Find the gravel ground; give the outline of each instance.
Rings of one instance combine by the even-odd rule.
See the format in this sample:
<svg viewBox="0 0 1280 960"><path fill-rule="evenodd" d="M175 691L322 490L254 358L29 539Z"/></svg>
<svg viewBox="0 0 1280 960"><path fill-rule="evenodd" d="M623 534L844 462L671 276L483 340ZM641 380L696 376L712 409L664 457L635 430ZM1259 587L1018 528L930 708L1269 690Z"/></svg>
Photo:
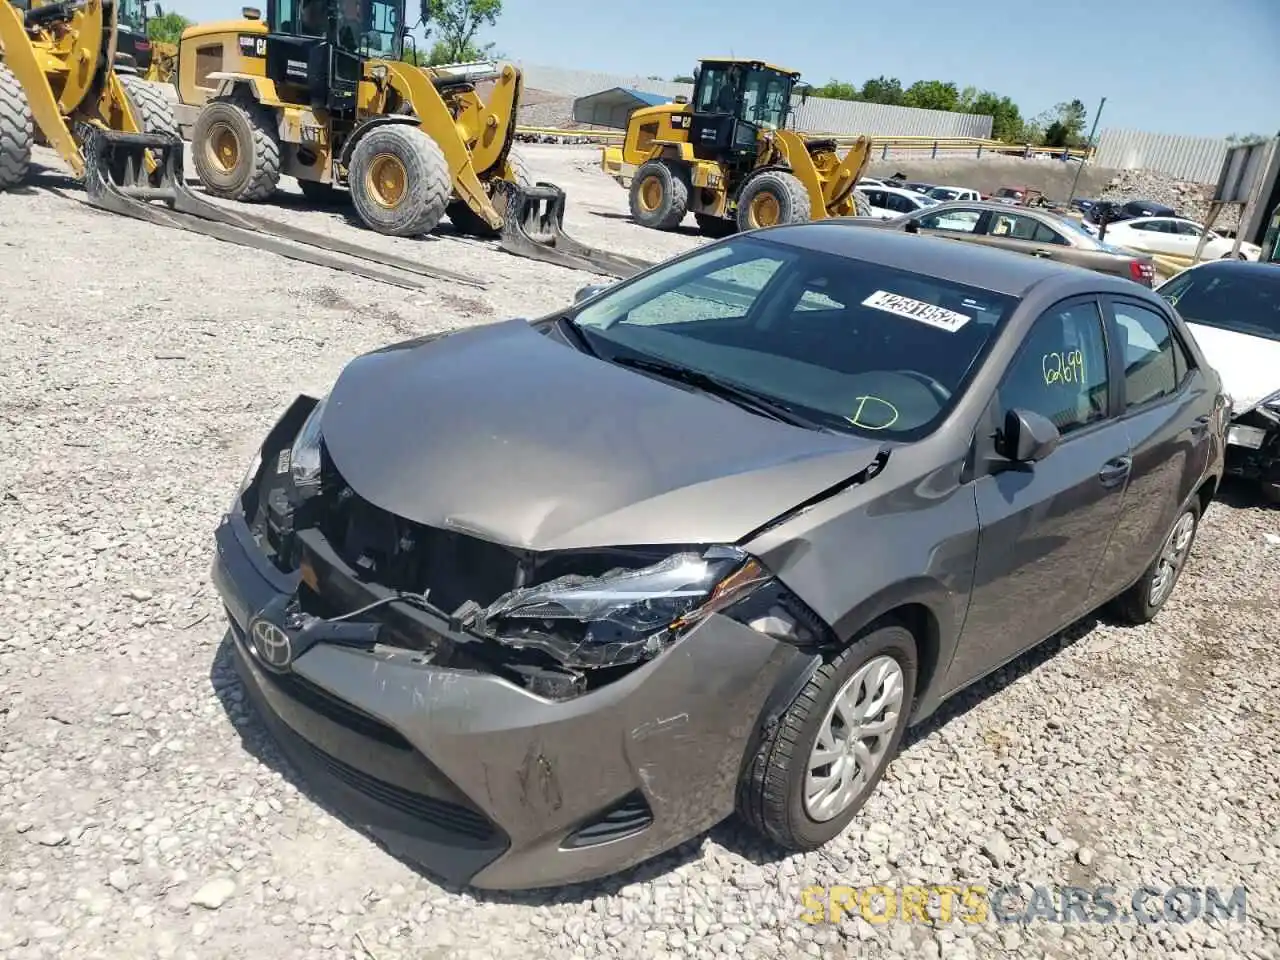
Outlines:
<svg viewBox="0 0 1280 960"><path fill-rule="evenodd" d="M248 713L228 662L219 603L208 581L212 528L260 437L297 390L323 391L354 354L422 332L547 311L592 277L450 239L394 241L351 228L339 210L309 211L294 194L274 216L491 278L487 291L444 285L416 294L89 210L46 152L30 189L0 199L0 594L0 958L243 958L394 960L493 957L988 957L1280 957L1280 780L1276 596L1280 596L1280 515L1234 489L1209 509L1187 573L1159 621L1135 630L1087 621L963 696L910 741L853 827L822 853L778 859L732 821L657 861L601 884L512 896L450 891L413 871L311 800ZM802 886L915 883L1113 885L1122 901L1141 885L1248 885L1247 921L1135 924L874 924L849 916L834 924L803 923ZM529 147L534 173L569 189L569 228L585 240L655 258L697 242L625 223L625 192L591 170L595 152Z"/></svg>

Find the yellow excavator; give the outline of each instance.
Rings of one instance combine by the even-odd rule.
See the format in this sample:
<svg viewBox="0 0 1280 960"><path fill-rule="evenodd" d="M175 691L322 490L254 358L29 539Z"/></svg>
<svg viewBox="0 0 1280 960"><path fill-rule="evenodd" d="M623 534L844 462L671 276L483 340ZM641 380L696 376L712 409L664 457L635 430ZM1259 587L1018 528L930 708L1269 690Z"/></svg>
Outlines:
<svg viewBox="0 0 1280 960"><path fill-rule="evenodd" d="M706 58L695 71L692 103L678 97L675 102L637 109L627 118L623 145L603 147L601 168L630 190L631 217L639 224L661 230L673 230L692 212L703 234L714 236L779 224L834 217L870 215L869 205L853 189L870 164L871 140L860 136L841 158L834 138L807 139L787 127L793 111L793 96L800 73L756 59Z"/></svg>
<svg viewBox="0 0 1280 960"><path fill-rule="evenodd" d="M182 125L189 128L195 170L205 190L219 198L250 202L270 200L282 175L296 178L308 198L327 198L345 188L363 225L385 235L410 237L430 233L447 216L456 232L496 238L507 251L605 275L629 276L649 263L584 246L563 233L564 193L551 183L532 184L513 145L523 80L520 71L508 62L477 71L417 67L403 61L405 0L268 0L265 22L257 8L243 8L242 19L202 24L185 29L179 43L177 87ZM491 86L487 100L478 93L482 84Z"/></svg>
<svg viewBox="0 0 1280 960"><path fill-rule="evenodd" d="M20 8L7 0L0 1L0 193L21 185L28 175L34 145L52 147L85 187L88 202L95 207L160 225L186 230L411 289L425 287L430 279L483 287L485 282L467 274L436 268L312 232L227 210L196 196L186 185L183 173L183 141L178 132L172 103L158 86L117 70L117 8L113 0L59 0Z"/></svg>

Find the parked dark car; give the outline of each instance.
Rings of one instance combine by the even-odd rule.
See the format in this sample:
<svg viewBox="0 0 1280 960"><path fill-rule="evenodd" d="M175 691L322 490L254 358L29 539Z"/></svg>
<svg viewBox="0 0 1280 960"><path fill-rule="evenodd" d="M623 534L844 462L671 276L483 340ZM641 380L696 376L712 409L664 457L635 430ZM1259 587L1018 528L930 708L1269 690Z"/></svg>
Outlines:
<svg viewBox="0 0 1280 960"><path fill-rule="evenodd" d="M354 359L322 400L299 396L271 430L217 532L213 579L228 613L235 661L249 698L313 788L394 850L451 880L486 888L522 888L580 881L614 872L690 839L736 811L761 834L791 850L815 849L844 831L881 778L908 725L930 716L945 698L1107 602L1130 624L1151 620L1168 601L1222 470L1223 395L1179 318L1158 295L1130 282L1032 257L827 221L756 230L704 245L535 321L508 320L403 342Z"/></svg>
<svg viewBox="0 0 1280 960"><path fill-rule="evenodd" d="M1173 217L1178 215L1174 207L1148 200L1132 200L1125 203L1118 208L1118 215L1112 219L1129 219L1141 217Z"/></svg>
<svg viewBox="0 0 1280 960"><path fill-rule="evenodd" d="M1125 278L1150 288L1154 280L1154 262L1150 256L1119 249L1106 244L1071 220L1048 211L1022 207L1013 208L998 201L951 201L885 221L859 220L865 225L883 229L932 235L999 248L1040 258L1059 261Z"/></svg>

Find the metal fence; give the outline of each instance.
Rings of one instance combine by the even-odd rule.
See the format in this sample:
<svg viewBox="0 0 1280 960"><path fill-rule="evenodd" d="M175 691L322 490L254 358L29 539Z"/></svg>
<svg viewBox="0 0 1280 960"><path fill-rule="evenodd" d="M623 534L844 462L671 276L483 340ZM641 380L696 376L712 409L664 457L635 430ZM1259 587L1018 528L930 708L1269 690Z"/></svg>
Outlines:
<svg viewBox="0 0 1280 960"><path fill-rule="evenodd" d="M1189 136L1157 134L1132 130L1104 129L1100 135L1094 161L1100 167L1124 169L1144 169L1199 183L1216 183L1226 157L1228 142L1224 139Z"/></svg>
<svg viewBox="0 0 1280 960"><path fill-rule="evenodd" d="M796 110L795 129L807 132L836 131L877 135L953 138L960 137L986 139L991 135L992 117L811 97ZM580 97L616 87L636 89L671 97L692 95L692 85L643 77L580 71L516 61L523 74L526 87L570 97Z"/></svg>

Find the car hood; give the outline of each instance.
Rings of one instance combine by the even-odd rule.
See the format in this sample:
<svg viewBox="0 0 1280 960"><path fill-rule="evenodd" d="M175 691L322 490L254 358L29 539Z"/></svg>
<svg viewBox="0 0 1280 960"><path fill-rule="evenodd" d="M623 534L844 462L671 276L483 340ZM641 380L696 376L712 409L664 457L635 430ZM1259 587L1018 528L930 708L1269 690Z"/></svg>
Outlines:
<svg viewBox="0 0 1280 960"><path fill-rule="evenodd" d="M538 333L526 321L516 320L467 329L440 338L397 345L356 358L342 371L329 396L319 424L330 458L347 483L366 501L412 521L530 550L575 549L614 545L734 542L796 506L855 477L875 460L881 444L850 436L821 433L770 420L729 403L592 357Z"/></svg>
<svg viewBox="0 0 1280 960"><path fill-rule="evenodd" d="M1280 341L1187 321L1187 325L1208 361L1220 374L1225 392L1231 395L1236 414L1252 408L1268 396L1280 389Z"/></svg>

